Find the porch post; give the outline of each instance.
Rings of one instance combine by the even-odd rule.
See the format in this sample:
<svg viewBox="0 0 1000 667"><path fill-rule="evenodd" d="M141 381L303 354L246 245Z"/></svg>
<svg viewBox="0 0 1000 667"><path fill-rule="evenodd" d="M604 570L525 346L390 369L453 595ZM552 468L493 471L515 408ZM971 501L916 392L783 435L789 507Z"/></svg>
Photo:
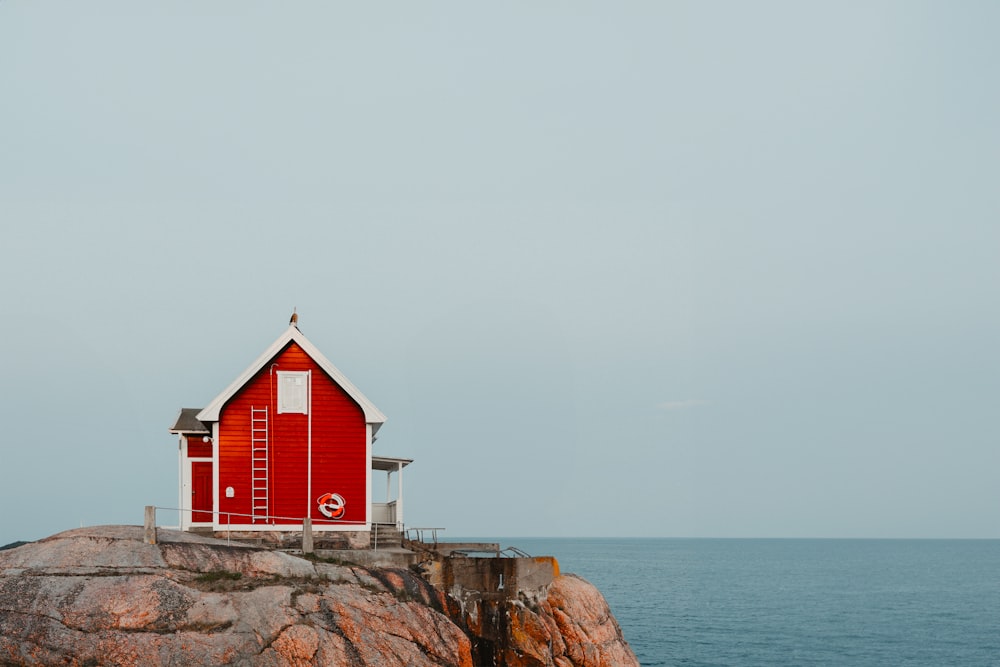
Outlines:
<svg viewBox="0 0 1000 667"><path fill-rule="evenodd" d="M403 466L402 462L397 462L397 473L398 477L397 482L398 486L396 504L396 516L395 516L397 528L401 529L403 525Z"/></svg>

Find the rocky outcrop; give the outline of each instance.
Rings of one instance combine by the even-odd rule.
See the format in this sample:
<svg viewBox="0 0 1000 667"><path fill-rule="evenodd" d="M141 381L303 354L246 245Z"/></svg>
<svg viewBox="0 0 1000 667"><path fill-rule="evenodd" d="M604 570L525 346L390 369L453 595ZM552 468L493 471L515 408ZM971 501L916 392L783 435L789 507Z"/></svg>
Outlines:
<svg viewBox="0 0 1000 667"><path fill-rule="evenodd" d="M562 667L612 665L620 666L639 665L636 657L624 639L622 632L607 603L598 590L583 579L570 574L556 577L546 596L537 601L535 610L524 604L512 604L508 613L510 620L508 631L509 647L505 660L508 667L532 667L539 665Z"/></svg>
<svg viewBox="0 0 1000 667"><path fill-rule="evenodd" d="M157 545L144 544L140 527L108 526L70 531L0 553L0 664L25 665L335 665L349 667L439 666L472 667L478 663L459 605L411 571L311 561L277 551L237 545L180 532L160 530ZM509 601L506 654L498 657L508 665L597 666L638 665L600 594L590 584L571 576L560 576L537 601Z"/></svg>

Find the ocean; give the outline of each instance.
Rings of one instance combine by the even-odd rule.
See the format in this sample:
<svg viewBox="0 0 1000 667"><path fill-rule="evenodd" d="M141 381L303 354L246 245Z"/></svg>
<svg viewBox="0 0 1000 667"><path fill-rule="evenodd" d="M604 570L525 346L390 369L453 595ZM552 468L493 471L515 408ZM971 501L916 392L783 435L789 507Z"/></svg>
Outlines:
<svg viewBox="0 0 1000 667"><path fill-rule="evenodd" d="M555 555L563 572L576 573L600 588L642 665L720 666L889 665L933 666L952 665L1000 665L1000 540L719 539L574 539L504 538L500 546L515 546L532 555Z"/></svg>

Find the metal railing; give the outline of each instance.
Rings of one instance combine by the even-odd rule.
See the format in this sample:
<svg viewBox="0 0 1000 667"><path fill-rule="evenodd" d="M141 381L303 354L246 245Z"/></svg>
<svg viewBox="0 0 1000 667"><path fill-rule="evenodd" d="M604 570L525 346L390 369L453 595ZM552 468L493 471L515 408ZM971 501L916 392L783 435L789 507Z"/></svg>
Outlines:
<svg viewBox="0 0 1000 667"><path fill-rule="evenodd" d="M420 542L425 544L427 543L424 537L425 531L430 531L432 539L432 544L436 547L438 543L438 536L437 531L442 531L446 528L434 527L413 527L405 529L406 538L411 541ZM411 538L411 534L416 536Z"/></svg>
<svg viewBox="0 0 1000 667"><path fill-rule="evenodd" d="M260 515L232 512L225 512L209 510L194 510L187 508L178 508L155 506L146 506L144 527L146 532L146 542L155 545L156 510L196 513L212 514L214 518L219 518L218 525L222 525L221 517L226 516L225 525L227 544L231 544L231 534L233 529L231 519L235 517L241 517L253 519L261 519ZM301 526L303 534L302 543L302 553L313 553L313 540L312 529L313 523L328 526L341 524L337 521L321 519L315 520L309 517L286 517L275 515L266 515L265 520L272 519L287 522L280 524L267 524L276 527ZM374 549L378 550L378 530L379 524L373 519L371 526L374 536ZM259 528L262 524L249 524ZM180 520L178 528L184 523ZM245 524L237 524L239 528Z"/></svg>
<svg viewBox="0 0 1000 667"><path fill-rule="evenodd" d="M499 556L515 558L532 558L529 554L518 548L513 546L509 546L500 550L498 554Z"/></svg>
<svg viewBox="0 0 1000 667"><path fill-rule="evenodd" d="M217 525L222 525L221 517L226 516L225 525L227 544L231 544L232 522L232 517L243 517L253 519L260 519L261 515L256 515L234 512L225 512L209 510L194 510L186 508L178 508L155 506L146 506L145 521L146 542L155 544L156 511L158 510L209 514L218 519ZM286 527L292 525L301 527L303 533L302 544L302 553L313 553L313 541L312 528L314 520L309 517L287 517L275 515L266 515L267 520L280 520L288 523L268 525ZM335 525L339 522L331 520L316 520L323 525ZM149 542L151 529L153 542ZM262 524L250 524L258 527Z"/></svg>

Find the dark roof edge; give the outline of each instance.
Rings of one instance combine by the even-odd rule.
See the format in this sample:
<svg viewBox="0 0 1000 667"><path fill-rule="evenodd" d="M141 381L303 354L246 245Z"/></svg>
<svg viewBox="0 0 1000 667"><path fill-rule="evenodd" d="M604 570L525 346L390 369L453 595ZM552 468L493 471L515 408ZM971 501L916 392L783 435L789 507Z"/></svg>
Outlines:
<svg viewBox="0 0 1000 667"><path fill-rule="evenodd" d="M202 410L199 408L182 408L179 412L173 426L169 428L169 432L174 433L211 434L211 432L207 425L197 419L196 416Z"/></svg>

